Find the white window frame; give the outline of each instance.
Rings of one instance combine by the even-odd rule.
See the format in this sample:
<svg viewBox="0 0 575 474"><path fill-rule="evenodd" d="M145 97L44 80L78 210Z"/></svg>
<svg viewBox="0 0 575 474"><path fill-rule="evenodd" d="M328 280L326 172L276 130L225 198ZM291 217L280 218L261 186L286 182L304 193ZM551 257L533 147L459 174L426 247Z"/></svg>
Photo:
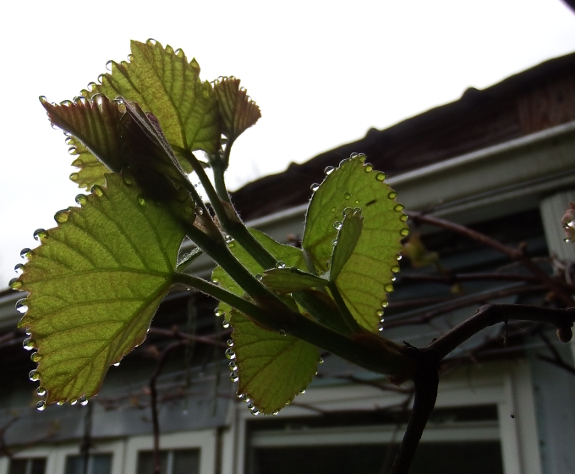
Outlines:
<svg viewBox="0 0 575 474"><path fill-rule="evenodd" d="M423 434L422 441L457 439L474 440L499 440L501 444L502 460L505 474L541 474L534 404L529 367L525 359L486 364L480 368L468 367L441 379L436 408L452 408L483 405L496 405L498 412L498 427L489 424L477 430L465 425L444 430L431 427ZM404 399L404 395L391 392L387 393L372 387L356 384L351 384L325 388L313 388L294 401L317 406L328 411L340 411L382 408L397 405ZM221 474L245 474L245 460L247 437L247 423L259 419L252 416L244 404L240 403L231 407L234 424L224 434L224 453ZM334 444L341 443L345 444L366 441L376 434L360 428L356 433L346 428L345 433L325 430L325 436ZM298 433L289 440L289 435L277 435L257 442L272 446L303 444L305 434ZM278 418L288 418L315 415L310 410L292 405L280 411ZM381 443L393 437L390 429L387 433L379 431L378 435ZM317 443L317 437L309 442ZM399 431L399 440L404 432Z"/></svg>
<svg viewBox="0 0 575 474"><path fill-rule="evenodd" d="M162 434L160 440L160 450L198 449L200 453L200 474L214 474L216 466L216 441L217 434L215 429L166 434ZM153 450L153 436L139 436L128 439L126 443L126 457L125 474L136 474L138 455L139 451L148 451Z"/></svg>

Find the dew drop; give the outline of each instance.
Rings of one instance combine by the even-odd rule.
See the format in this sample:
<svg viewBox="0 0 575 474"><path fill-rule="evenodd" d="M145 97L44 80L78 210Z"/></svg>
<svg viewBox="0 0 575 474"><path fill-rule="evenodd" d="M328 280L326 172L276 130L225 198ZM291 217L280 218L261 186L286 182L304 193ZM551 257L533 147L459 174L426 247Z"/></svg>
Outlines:
<svg viewBox="0 0 575 474"><path fill-rule="evenodd" d="M402 259L402 255L400 254L398 254L396 258L398 262L399 261Z"/></svg>
<svg viewBox="0 0 575 474"><path fill-rule="evenodd" d="M286 268L286 264L284 262L280 261L279 260L276 264L276 268L278 269L282 269Z"/></svg>
<svg viewBox="0 0 575 474"><path fill-rule="evenodd" d="M245 398L245 394L237 392L236 393L236 397L241 400L243 400Z"/></svg>
<svg viewBox="0 0 575 474"><path fill-rule="evenodd" d="M44 387L41 386L37 388L36 392L38 396L45 396L47 392L46 391L44 388Z"/></svg>
<svg viewBox="0 0 575 474"><path fill-rule="evenodd" d="M233 347L234 345L234 343L233 338L232 340L231 338L227 340L227 343L228 347Z"/></svg>
<svg viewBox="0 0 575 474"><path fill-rule="evenodd" d="M145 199L141 196L140 195L137 199L138 202L140 206L144 207L147 204Z"/></svg>
<svg viewBox="0 0 575 474"><path fill-rule="evenodd" d="M36 381L40 379L40 375L36 369L34 369L29 372L29 379L32 381Z"/></svg>
<svg viewBox="0 0 575 474"><path fill-rule="evenodd" d="M564 238L564 242L569 243L571 242L571 239L569 238Z"/></svg>
<svg viewBox="0 0 575 474"><path fill-rule="evenodd" d="M381 332L385 331L384 330L383 326L379 325L378 327L378 331Z"/></svg>
<svg viewBox="0 0 575 474"><path fill-rule="evenodd" d="M237 370L237 366L235 360L234 362L233 360L228 363L228 367L229 367L231 371L235 371Z"/></svg>
<svg viewBox="0 0 575 474"><path fill-rule="evenodd" d="M55 404L58 406L60 406L64 405L64 402L63 401L59 401Z"/></svg>
<svg viewBox="0 0 575 474"><path fill-rule="evenodd" d="M280 335L282 336L286 336L287 334L285 330L284 329L280 329L279 332Z"/></svg>
<svg viewBox="0 0 575 474"><path fill-rule="evenodd" d="M376 180L382 182L386 179L387 175L384 173L378 173L376 176Z"/></svg>
<svg viewBox="0 0 575 474"><path fill-rule="evenodd" d="M326 175L330 175L334 170L334 167L332 166L327 166L324 170L324 172Z"/></svg>
<svg viewBox="0 0 575 474"><path fill-rule="evenodd" d="M14 270L18 275L21 275L23 273L24 265L21 263L19 263L15 265Z"/></svg>
<svg viewBox="0 0 575 474"><path fill-rule="evenodd" d="M313 183L310 187L311 191L314 192L318 190L320 186L318 183Z"/></svg>
<svg viewBox="0 0 575 474"><path fill-rule="evenodd" d="M148 40L146 42L148 45L153 46L157 44L157 41L156 40L152 38L148 38Z"/></svg>
<svg viewBox="0 0 575 474"><path fill-rule="evenodd" d="M43 400L39 401L38 402L36 405L36 409L39 411L44 411L46 407L46 402Z"/></svg>
<svg viewBox="0 0 575 474"><path fill-rule="evenodd" d="M324 362L323 358L320 358L318 362L319 364L323 364Z"/></svg>
<svg viewBox="0 0 575 474"><path fill-rule="evenodd" d="M98 185L93 185L91 189L91 193L94 194L99 197L103 196L103 189Z"/></svg>
<svg viewBox="0 0 575 474"><path fill-rule="evenodd" d="M230 327L230 323L226 320L224 319L222 322L222 326L224 329L228 329Z"/></svg>
<svg viewBox="0 0 575 474"><path fill-rule="evenodd" d="M400 230L400 235L403 237L407 236L409 234L409 230L408 228L404 228Z"/></svg>
<svg viewBox="0 0 575 474"><path fill-rule="evenodd" d="M345 200L349 200L351 197L350 193L346 192L344 194L344 198Z"/></svg>
<svg viewBox="0 0 575 474"><path fill-rule="evenodd" d="M350 160L348 159L344 159L340 161L339 166L339 167L343 167L341 166L345 165L346 162Z"/></svg>
<svg viewBox="0 0 575 474"><path fill-rule="evenodd" d="M390 283L384 285L384 290L388 293L393 291L393 285Z"/></svg>
<svg viewBox="0 0 575 474"><path fill-rule="evenodd" d="M198 206L195 209L195 213L200 216L203 215L204 211L202 207Z"/></svg>
<svg viewBox="0 0 575 474"><path fill-rule="evenodd" d="M113 62L114 61L111 60L107 61L105 66L107 71L112 72L112 68Z"/></svg>
<svg viewBox="0 0 575 474"><path fill-rule="evenodd" d="M388 198L392 200L396 198L397 197L397 193L393 191L392 191L388 193Z"/></svg>
<svg viewBox="0 0 575 474"><path fill-rule="evenodd" d="M77 404L78 400L76 399L71 399L69 403L70 403L71 406L73 406Z"/></svg>
<svg viewBox="0 0 575 474"><path fill-rule="evenodd" d="M235 383L236 383L239 381L239 377L237 373L238 372L230 372L229 376L231 381ZM239 399L241 394L239 395L238 396Z"/></svg>
<svg viewBox="0 0 575 474"><path fill-rule="evenodd" d="M28 258L31 251L31 249L29 248L23 248L20 252L20 257L24 259Z"/></svg>
<svg viewBox="0 0 575 474"><path fill-rule="evenodd" d="M26 298L22 298L17 301L15 305L15 309L19 312L23 314L28 310L27 302Z"/></svg>
<svg viewBox="0 0 575 474"><path fill-rule="evenodd" d="M85 205L87 201L87 196L83 194L78 194L75 198L75 202L79 205Z"/></svg>
<svg viewBox="0 0 575 474"><path fill-rule="evenodd" d="M69 215L69 210L65 209L66 210L61 210L57 212L54 216L55 221L60 224L62 224L68 221Z"/></svg>
<svg viewBox="0 0 575 474"><path fill-rule="evenodd" d="M235 243L236 242L232 241L228 243L228 247L231 249L235 247Z"/></svg>
<svg viewBox="0 0 575 474"><path fill-rule="evenodd" d="M215 316L217 317L221 317L226 313L220 309L216 309L214 313Z"/></svg>
<svg viewBox="0 0 575 474"><path fill-rule="evenodd" d="M395 211L397 212L401 212L405 207L403 205L399 204L397 204L394 208Z"/></svg>
<svg viewBox="0 0 575 474"><path fill-rule="evenodd" d="M343 209L342 214L344 217L348 217L353 213L353 209L351 207L347 207Z"/></svg>
<svg viewBox="0 0 575 474"><path fill-rule="evenodd" d="M89 402L89 400L83 395L79 400L80 405L82 406L86 406Z"/></svg>
<svg viewBox="0 0 575 474"><path fill-rule="evenodd" d="M35 352L31 354L30 358L32 362L37 363L42 359L42 356L37 352Z"/></svg>
<svg viewBox="0 0 575 474"><path fill-rule="evenodd" d="M279 412L279 410L276 410L272 412L273 417L274 416L277 416Z"/></svg>
<svg viewBox="0 0 575 474"><path fill-rule="evenodd" d="M335 221L333 225L335 229L339 231L341 229L342 225L343 224L339 221Z"/></svg>
<svg viewBox="0 0 575 474"><path fill-rule="evenodd" d="M212 278L212 282L215 284L219 283L219 279L217 277L213 277L215 278Z"/></svg>
<svg viewBox="0 0 575 474"><path fill-rule="evenodd" d="M75 172L69 175L69 179L74 182L75 182L79 181L80 177L79 173Z"/></svg>
<svg viewBox="0 0 575 474"><path fill-rule="evenodd" d="M33 339L29 338L25 338L23 342L23 347L24 349L29 351L35 349L36 347L36 345Z"/></svg>
<svg viewBox="0 0 575 474"><path fill-rule="evenodd" d="M388 307L389 303L387 300L385 300L381 302L382 309L383 308L384 308Z"/></svg>
<svg viewBox="0 0 575 474"><path fill-rule="evenodd" d="M9 281L9 287L13 290L17 290L21 288L22 286L22 282L21 280L17 278L14 278Z"/></svg>
<svg viewBox="0 0 575 474"><path fill-rule="evenodd" d="M384 315L384 311L383 310L380 310L376 311L376 315L379 319L380 318Z"/></svg>
<svg viewBox="0 0 575 474"><path fill-rule="evenodd" d="M393 266L392 266L390 270L392 271L390 272L396 273L400 271L400 269L399 265L395 265Z"/></svg>
<svg viewBox="0 0 575 474"><path fill-rule="evenodd" d="M112 365L115 367L116 367L120 366L120 362L117 362Z"/></svg>
<svg viewBox="0 0 575 474"><path fill-rule="evenodd" d="M370 163L365 163L364 166L364 171L367 173L371 172L373 169L373 165Z"/></svg>
<svg viewBox="0 0 575 474"><path fill-rule="evenodd" d="M409 218L409 216L405 214L403 214L400 216L400 220L403 222L406 222Z"/></svg>
<svg viewBox="0 0 575 474"><path fill-rule="evenodd" d="M260 274L256 274L255 277L258 281L261 281L263 278L264 277Z"/></svg>
<svg viewBox="0 0 575 474"><path fill-rule="evenodd" d="M36 241L41 241L45 239L47 235L47 234L46 230L42 228L39 228L34 231L33 236Z"/></svg>
<svg viewBox="0 0 575 474"><path fill-rule="evenodd" d="M225 352L225 355L227 359L234 360L236 357L235 353L232 348L227 348Z"/></svg>
<svg viewBox="0 0 575 474"><path fill-rule="evenodd" d="M359 153L355 152L352 152L350 155L349 159L353 159L357 157L358 155L359 157Z"/></svg>

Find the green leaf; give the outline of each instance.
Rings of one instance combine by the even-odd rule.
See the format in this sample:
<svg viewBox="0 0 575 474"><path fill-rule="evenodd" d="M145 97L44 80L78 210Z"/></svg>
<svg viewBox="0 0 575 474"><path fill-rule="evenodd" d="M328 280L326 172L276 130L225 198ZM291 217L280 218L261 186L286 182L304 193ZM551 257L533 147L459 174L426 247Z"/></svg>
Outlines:
<svg viewBox="0 0 575 474"><path fill-rule="evenodd" d="M260 411L265 414L271 414L275 413L291 402L296 395L304 390L311 381L316 372L319 359L319 353L316 347L297 338L268 331L257 326L240 313L234 310L232 314L233 338L239 378L238 387L238 393L251 399L253 406L249 408L254 412Z"/></svg>
<svg viewBox="0 0 575 474"><path fill-rule="evenodd" d="M293 267L291 268L277 268L266 271L263 276L262 281L265 285L273 291L279 294L285 294L317 287L323 287L328 285L329 281Z"/></svg>
<svg viewBox="0 0 575 474"><path fill-rule="evenodd" d="M153 113L157 118L169 143L179 156L186 171L191 171L185 160L185 155L198 149L212 154L220 149L221 127L217 101L211 85L207 82L202 82L199 77L200 71L198 63L193 59L190 63L181 49L174 52L170 45L163 48L161 44L149 39L146 43L131 41L131 49L130 62L111 62L111 72L100 76L101 84L93 84L91 92L83 91L83 95L90 95L98 91L111 99L119 96L136 103L145 111Z"/></svg>
<svg viewBox="0 0 575 474"><path fill-rule="evenodd" d="M86 146L73 136L69 136L66 141L69 146L69 154L75 157L72 165L79 169L70 175L70 179L79 186L77 187L89 189L94 185L105 186L105 174L111 171L91 153Z"/></svg>
<svg viewBox="0 0 575 474"><path fill-rule="evenodd" d="M255 124L261 116L260 110L256 103L249 98L245 89L240 87L240 80L233 77L222 77L215 83L214 90L217 96L220 113L223 121L223 134L230 139L232 142L248 128Z"/></svg>
<svg viewBox="0 0 575 474"><path fill-rule="evenodd" d="M281 244L277 242L265 234L255 229L249 229L254 236L262 245L266 249L280 262L279 266L285 265L286 268L297 268L301 270L305 270L305 263L302 251L298 248ZM260 274L263 278L263 273L267 270L262 267L249 255L247 251L233 241L229 243L230 249L237 259L253 274ZM245 293L241 288L219 265L212 273L212 278L214 282L219 284L231 292L241 296ZM218 309L219 314L226 315L226 319L229 319L231 308L227 303L220 302Z"/></svg>
<svg viewBox="0 0 575 474"><path fill-rule="evenodd" d="M122 112L117 103L102 96L95 96L92 101L81 97L72 102L66 100L59 105L50 103L42 96L40 101L48 114L50 121L55 125L74 136L82 143L112 171L119 172L125 165L124 151L122 136L123 127L121 123Z"/></svg>
<svg viewBox="0 0 575 474"><path fill-rule="evenodd" d="M34 358L39 364L35 376L47 391L46 403L74 400L96 394L110 365L118 362L136 346L142 343L154 313L171 285L179 247L185 233L166 209L143 200L139 189L129 176L110 174L107 178L107 188L94 187L91 195L78 197L81 208L74 207L57 213L55 218L59 225L41 234L42 245L30 252L20 280L20 289L29 293L25 304L29 309L18 325L31 332L31 343L38 350Z"/></svg>
<svg viewBox="0 0 575 474"><path fill-rule="evenodd" d="M335 281L343 268L353 253L361 235L363 224L363 217L360 209L354 210L349 209L344 213L341 227L338 232L332 255L332 262L330 266L329 277L330 281Z"/></svg>
<svg viewBox="0 0 575 474"><path fill-rule="evenodd" d="M259 410L266 414L270 414L282 408L304 389L314 376L319 358L319 353L315 346L291 336L269 331L258 326L225 303L219 303L218 314L225 314L226 319L230 320L233 330L234 349L237 360L239 382L238 393L248 396ZM288 267L305 268L305 263L301 249L280 244L261 232L250 229L253 235L271 254ZM264 269L241 247L232 241L229 246L236 257L253 274L263 273ZM242 296L244 291L218 266L212 274L213 280L228 290Z"/></svg>
<svg viewBox="0 0 575 474"><path fill-rule="evenodd" d="M126 101L112 101L100 94L91 99L77 98L74 102L66 101L59 105L51 104L45 100L41 101L52 123L79 140L99 160L108 168L117 172L130 167L136 178L140 179L142 174L152 174L154 178L144 177L152 186L145 187L145 192L159 198L166 191L160 188L157 176L161 175L170 179L181 186L185 186L186 177L153 114L145 114L137 104ZM71 178L79 179L79 175Z"/></svg>
<svg viewBox="0 0 575 474"><path fill-rule="evenodd" d="M364 327L371 331L376 331L383 313L383 309L387 304L386 294L393 290L393 274L399 270L397 258L401 248L401 239L409 233L405 221L407 217L402 211L404 207L395 201L396 193L384 182L385 174L373 170L373 166L365 162L365 155L358 155L343 161L338 168L330 172L313 195L306 217L306 223L302 247L315 267L320 272L326 272L333 250L332 243L337 237L337 229L341 224L343 213L347 208L360 208L364 217L362 232L352 254L336 279L336 284L346 305L355 319Z"/></svg>

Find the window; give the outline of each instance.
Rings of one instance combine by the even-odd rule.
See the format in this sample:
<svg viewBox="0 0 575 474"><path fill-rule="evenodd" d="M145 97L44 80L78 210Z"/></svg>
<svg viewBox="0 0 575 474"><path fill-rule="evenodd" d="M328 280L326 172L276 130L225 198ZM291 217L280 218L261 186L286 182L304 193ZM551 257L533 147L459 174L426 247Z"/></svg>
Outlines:
<svg viewBox="0 0 575 474"><path fill-rule="evenodd" d="M112 454L107 453L105 454L96 454L88 456L88 462L87 469L85 469L85 457L81 455L70 455L66 457L65 474L111 474Z"/></svg>
<svg viewBox="0 0 575 474"><path fill-rule="evenodd" d="M10 463L8 474L45 474L46 470L46 458L29 458L27 459L12 459Z"/></svg>
<svg viewBox="0 0 575 474"><path fill-rule="evenodd" d="M165 474L199 474L200 451L196 449L178 449L176 450L162 450L160 454L161 472ZM137 470L137 474L153 474L154 468L153 451L141 451L138 453Z"/></svg>
<svg viewBox="0 0 575 474"><path fill-rule="evenodd" d="M249 445L246 461L246 472L250 474L286 474L296 472L300 474L342 474L352 472L371 474L389 472L404 429L407 414L391 414L383 412L348 413L325 417L301 418L248 423ZM465 465L466 474L503 474L503 466L496 405L435 410L431 418L413 463L410 473L419 474L442 472L457 472Z"/></svg>

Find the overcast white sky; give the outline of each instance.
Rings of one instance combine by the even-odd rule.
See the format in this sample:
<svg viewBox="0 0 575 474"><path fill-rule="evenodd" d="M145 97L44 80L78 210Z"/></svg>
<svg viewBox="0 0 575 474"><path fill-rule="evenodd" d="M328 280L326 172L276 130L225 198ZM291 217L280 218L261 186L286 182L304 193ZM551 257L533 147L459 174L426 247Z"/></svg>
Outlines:
<svg viewBox="0 0 575 474"><path fill-rule="evenodd" d="M202 68L202 79L212 80L221 75L236 75L262 110L263 118L240 138L234 147L228 181L231 189L260 176L283 170L291 161L302 162L323 151L362 137L371 126L381 129L440 104L456 100L468 86L484 88L547 59L575 51L575 15L559 0L486 0L479 2L462 0L300 1L279 2L261 1L101 1L88 3L58 0L4 3L0 10L0 23L4 37L0 81L2 91L0 195L0 288L7 286L22 247L34 247L33 230L54 227L53 213L72 204L78 188L67 178L73 170L61 132L52 130L37 97L44 94L52 102L73 98L89 81L95 81L109 59L122 60L129 54L129 39L144 41L150 37L185 51L189 58L195 57Z"/></svg>

